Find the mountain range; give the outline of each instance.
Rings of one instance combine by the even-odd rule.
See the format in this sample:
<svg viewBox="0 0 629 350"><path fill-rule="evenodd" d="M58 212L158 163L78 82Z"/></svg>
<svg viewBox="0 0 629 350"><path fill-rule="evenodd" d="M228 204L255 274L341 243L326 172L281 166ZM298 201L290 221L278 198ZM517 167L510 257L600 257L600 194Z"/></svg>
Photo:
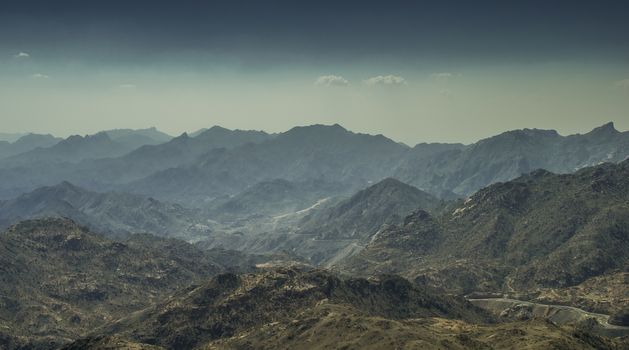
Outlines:
<svg viewBox="0 0 629 350"><path fill-rule="evenodd" d="M458 196L467 196L484 187L496 182L507 181L540 168L557 173L571 173L581 168L598 164L602 162L621 162L629 156L629 132L620 132L615 129L613 123L608 123L585 134L562 136L553 130L526 129L510 131L482 140L470 145L443 145L419 144L412 149L394 172L394 177L434 194L453 193Z"/></svg>
<svg viewBox="0 0 629 350"><path fill-rule="evenodd" d="M176 204L163 203L149 197L119 192L98 193L84 189L67 182L63 182L55 186L43 187L10 200L0 202L0 226L5 228L22 220L27 219L50 217L66 217L99 232L111 235L123 236L127 234L147 232L163 236L175 236L191 238L204 232L201 217L196 211L187 209Z"/></svg>
<svg viewBox="0 0 629 350"><path fill-rule="evenodd" d="M622 342L592 335L571 326L558 326L548 322L533 320L503 323L495 323L492 316L463 299L436 293L430 289L412 284L402 278L394 276L380 276L369 280L353 278L343 279L322 270L308 270L293 268L276 268L243 275L222 274L198 286L183 290L160 303L93 331L89 335L62 348L70 350L100 349L110 347L126 347L136 349L285 349L324 349L333 348L356 349L409 348L436 349L544 348L567 349L622 349Z"/></svg>
<svg viewBox="0 0 629 350"><path fill-rule="evenodd" d="M488 349L492 348L627 349L629 330L629 303L626 297L629 278L629 133L616 131L611 122L583 135L560 136L556 131L529 129L511 131L471 144L419 144L411 148L380 135L356 134L338 125L297 127L279 134L214 127L172 138L152 128L139 130L118 129L64 139L34 135L1 146L32 143L22 151L0 159L0 231L0 289L0 349L190 349L365 348Z"/></svg>
<svg viewBox="0 0 629 350"><path fill-rule="evenodd" d="M54 146L35 150L0 161L0 198L10 198L41 186L50 186L65 180L96 191L117 190L141 194L190 206L204 206L218 198L235 195L259 183L279 179L290 181L316 180L341 183L355 191L390 176L444 199L468 196L480 188L501 181L507 181L539 168L558 173L567 173L602 162L619 162L629 156L629 132L618 132L611 122L584 134L562 136L552 130L525 129L507 132L469 145L455 144L419 144L412 148L379 135L356 134L338 125L297 127L280 134L267 134L263 132L234 130L215 127L202 131L194 137L183 134L164 143L148 144L132 150L130 146L143 142L118 142L122 138L145 138L148 131L136 132L133 137L126 131L110 131L85 137L74 136Z"/></svg>
<svg viewBox="0 0 629 350"><path fill-rule="evenodd" d="M52 147L35 150L0 161L0 177L6 182L0 189L0 198L10 198L41 186L50 186L66 180L89 189L101 191L116 189L124 189L122 184L148 176L154 172L177 167L192 161L201 154L216 148L227 148L258 141L270 136L263 132L231 130L215 127L193 138L189 137L185 133L164 143L152 142L130 150L131 141L119 142L109 136L110 133L123 138L139 137L143 141L146 137L144 130L140 130L140 136L121 130L108 131L85 137L73 136Z"/></svg>
<svg viewBox="0 0 629 350"><path fill-rule="evenodd" d="M49 134L45 135L35 134L30 133L22 136L14 140L9 138L10 141L4 140L0 141L0 158L7 157L26 152L38 148L44 148L52 146L62 140Z"/></svg>
<svg viewBox="0 0 629 350"><path fill-rule="evenodd" d="M146 194L169 200L183 200L190 202L202 203L223 195L233 195L259 182L281 178L290 181L319 180L345 183L355 186L362 186L370 181L385 178L388 167L394 167L397 158L409 148L380 135L376 136L352 133L337 125L329 126L315 125L307 127L297 127L263 142L251 143L230 149L217 149L200 156L191 164L157 172L147 177L131 183L127 188Z"/></svg>
<svg viewBox="0 0 629 350"><path fill-rule="evenodd" d="M544 170L538 170L508 182L491 185L466 199L457 201L436 216L420 209L407 217L401 225L391 227L379 233L364 250L338 264L340 270L353 275L370 275L376 273L396 273L456 293L469 293L479 291L506 293L529 292L534 294L542 288L562 288L576 286L592 278L629 269L629 160L616 164L608 163L580 170L573 174L554 174Z"/></svg>

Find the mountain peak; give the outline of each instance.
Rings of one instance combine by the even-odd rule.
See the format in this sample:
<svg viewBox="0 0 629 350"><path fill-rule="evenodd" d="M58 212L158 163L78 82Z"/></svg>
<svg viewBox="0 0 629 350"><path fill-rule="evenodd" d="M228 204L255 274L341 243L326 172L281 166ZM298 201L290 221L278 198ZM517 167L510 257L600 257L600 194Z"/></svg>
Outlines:
<svg viewBox="0 0 629 350"><path fill-rule="evenodd" d="M380 181L372 186L370 187L389 187L393 186L396 187L400 187L400 186L404 187L408 186L413 187L409 185L392 177L388 177Z"/></svg>
<svg viewBox="0 0 629 350"><path fill-rule="evenodd" d="M413 186L391 177L388 177L364 189L356 194L358 196L362 198L366 195L369 196L381 196L383 193L389 196L395 193L399 193L405 196L418 196L431 201L438 201L433 196Z"/></svg>
<svg viewBox="0 0 629 350"><path fill-rule="evenodd" d="M83 189L73 184L68 181L62 181L62 182L54 186L51 187L60 189L76 191L83 191Z"/></svg>
<svg viewBox="0 0 629 350"><path fill-rule="evenodd" d="M594 129L587 134L591 135L605 135L616 134L620 132L615 128L614 123L610 121L611 122L609 122L598 127Z"/></svg>
<svg viewBox="0 0 629 350"><path fill-rule="evenodd" d="M111 141L111 139L107 133L107 132L102 131L95 134L86 136L85 139L89 139L103 141Z"/></svg>
<svg viewBox="0 0 629 350"><path fill-rule="evenodd" d="M301 132L323 132L327 131L338 132L348 132L348 130L338 124L329 125L323 124L312 124L314 125L297 126L287 131L286 133Z"/></svg>
<svg viewBox="0 0 629 350"><path fill-rule="evenodd" d="M206 138L213 137L230 133L232 130L216 125L204 130L193 135L194 138L201 139Z"/></svg>
<svg viewBox="0 0 629 350"><path fill-rule="evenodd" d="M552 129L523 128L525 129L519 129L507 131L496 136L489 138L492 139L514 138L533 137L546 136L555 137L560 135L556 130Z"/></svg>
<svg viewBox="0 0 629 350"><path fill-rule="evenodd" d="M16 144L21 144L37 142L53 142L58 140L60 139L56 138L50 134L40 134L30 133L23 136L22 136L13 143Z"/></svg>
<svg viewBox="0 0 629 350"><path fill-rule="evenodd" d="M94 143L106 143L113 142L109 136L106 132L98 132L98 133L91 135L79 136L81 135L72 135L60 142L59 144L69 146L73 145L80 146L81 144Z"/></svg>
<svg viewBox="0 0 629 350"><path fill-rule="evenodd" d="M230 130L221 126L217 125L213 126L206 131L230 131Z"/></svg>
<svg viewBox="0 0 629 350"><path fill-rule="evenodd" d="M182 134L172 139L175 140L185 140L190 138L187 132L183 132Z"/></svg>

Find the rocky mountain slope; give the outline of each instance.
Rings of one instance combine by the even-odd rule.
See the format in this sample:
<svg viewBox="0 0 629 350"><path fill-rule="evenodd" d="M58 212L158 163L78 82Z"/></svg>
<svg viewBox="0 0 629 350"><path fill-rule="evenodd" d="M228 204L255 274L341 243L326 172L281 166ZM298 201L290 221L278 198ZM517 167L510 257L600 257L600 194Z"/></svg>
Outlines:
<svg viewBox="0 0 629 350"><path fill-rule="evenodd" d="M314 234L320 239L347 239L368 240L384 225L400 224L403 218L417 208L422 208L429 211L435 210L441 203L439 199L412 186L403 183L393 178L387 178L365 189L358 192L351 197L323 210L315 211L303 219L299 224L299 234Z"/></svg>
<svg viewBox="0 0 629 350"><path fill-rule="evenodd" d="M428 194L394 179L386 179L362 190L349 197L322 198L309 207L292 213L269 217L247 217L242 214L239 220L234 220L223 226L224 231L217 229L199 244L208 247L222 247L258 253L270 253L289 252L312 264L325 266L336 260L356 253L383 227L401 222L403 217L419 207L432 211L443 205L441 201ZM272 208L277 206L277 198L284 199L287 194L275 192L270 198L275 198L265 204ZM256 191L247 196L235 196L239 201L251 199L261 189L255 186ZM274 184L271 188L277 189L293 183L281 181ZM297 192L304 193L309 187L304 186ZM254 200L253 204L259 203Z"/></svg>
<svg viewBox="0 0 629 350"><path fill-rule="evenodd" d="M169 250L111 241L82 227L67 219L44 219L21 222L0 235L0 327L0 347L4 349L18 348L22 345L38 348L51 348L74 339L83 333L96 327L148 306L184 285L209 277L223 270L221 266L213 262L211 258L192 246L185 244Z"/></svg>
<svg viewBox="0 0 629 350"><path fill-rule="evenodd" d="M419 211L406 218L403 224L380 233L365 250L339 264L340 269L352 274L397 273L460 293L467 293L478 290L508 292L534 291L540 288L563 288L577 285L590 278L620 270L629 271L629 160L618 164L605 164L584 169L570 175L558 175L539 170L509 182L495 184L452 206L442 214L434 216L424 211Z"/></svg>
<svg viewBox="0 0 629 350"><path fill-rule="evenodd" d="M327 272L319 270L310 271L291 268L280 268L254 274L244 275L227 274L218 276L200 286L183 290L165 301L96 331L93 334L113 335L134 342L158 345L171 349L196 348L208 342L249 332L274 323L289 325L293 322L308 322L303 318L303 313L315 308L338 306L346 308L353 314L369 317L381 317L397 320L428 317L456 318L473 322L488 321L490 317L464 300L437 295L412 285L407 281L398 277L383 277L372 281L358 279L342 280Z"/></svg>
<svg viewBox="0 0 629 350"><path fill-rule="evenodd" d="M491 317L462 299L438 295L424 287L415 286L400 277L382 276L370 280L358 279L340 279L326 271L280 268L247 275L221 275L197 287L184 290L161 303L112 324L96 330L88 337L71 344L64 349L84 350L120 344L138 347L169 349L385 349L391 348L456 349L526 348L531 349L622 349L621 341L597 337L569 326L560 327L551 323L537 320L495 324Z"/></svg>

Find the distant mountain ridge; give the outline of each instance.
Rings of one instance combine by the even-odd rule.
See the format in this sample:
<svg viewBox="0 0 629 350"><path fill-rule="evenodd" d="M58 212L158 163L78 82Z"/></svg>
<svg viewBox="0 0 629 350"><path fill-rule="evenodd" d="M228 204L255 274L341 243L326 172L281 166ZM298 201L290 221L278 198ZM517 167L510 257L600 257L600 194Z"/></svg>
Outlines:
<svg viewBox="0 0 629 350"><path fill-rule="evenodd" d="M409 148L380 135L355 134L338 125L314 125L306 127L297 127L263 142L246 144L232 149L217 149L199 157L195 163L188 166L165 170L130 184L129 188L142 193L168 199L183 198L195 202L200 202L226 194L235 194L256 183L279 178L291 181L314 180L333 181L357 185L384 178L396 161Z"/></svg>
<svg viewBox="0 0 629 350"><path fill-rule="evenodd" d="M126 149L132 150L145 145L154 145L170 141L173 137L158 130L154 127L144 129L113 129L104 131L112 140L125 146Z"/></svg>
<svg viewBox="0 0 629 350"><path fill-rule="evenodd" d="M0 164L0 166L6 167L15 166L22 166L34 163L50 163L79 162L83 160L113 157L121 156L143 145L152 145L167 142L171 137L152 128L139 130L127 129L119 129L99 132L95 134L82 136L78 135L73 135L47 147L41 147L16 154L8 159L4 160L4 164Z"/></svg>
<svg viewBox="0 0 629 350"><path fill-rule="evenodd" d="M40 147L44 148L52 146L62 140L49 134L43 135L30 133L32 134L26 134L11 142L7 141L0 141L0 158L7 157L22 153L27 152Z"/></svg>
<svg viewBox="0 0 629 350"><path fill-rule="evenodd" d="M86 190L67 182L63 182L55 186L43 187L10 200L0 202L0 227L6 227L25 219L49 217L68 217L98 232L120 235L148 232L158 235L183 237L188 234L192 235L196 232L195 225L201 222L196 212L174 204L163 203L154 199L132 194L111 192L107 193L99 193Z"/></svg>
<svg viewBox="0 0 629 350"><path fill-rule="evenodd" d="M91 152L78 142L74 146L63 143L57 148L67 148L60 156L40 150L33 151L34 158L18 157L12 163L0 162L0 198L9 198L44 185L52 185L65 180L93 190L110 190L129 191L169 201L195 206L203 206L226 195L233 196L258 183L280 179L291 181L316 180L342 183L355 190L388 177L393 177L441 198L448 199L467 196L492 183L510 180L538 168L544 168L557 173L567 173L602 162L619 162L629 156L629 132L619 132L610 122L585 134L562 136L552 130L525 129L506 132L470 145L452 144L419 144L411 148L382 136L353 133L338 125L316 125L294 128L283 133L271 135L257 131L230 130L214 126L193 137L183 134L165 143L143 146L121 156L111 156L115 150L97 142ZM106 156L110 158L87 159Z"/></svg>
<svg viewBox="0 0 629 350"><path fill-rule="evenodd" d="M38 150L33 158L16 156L10 163L0 161L0 179L4 180L4 187L0 184L0 198L9 198L42 186L49 186L63 181L67 181L96 190L111 190L120 184L139 179L158 171L187 164L203 153L222 147L230 148L251 142L257 142L271 136L265 133L254 131L234 131L215 127L192 139L185 133L165 143L144 145L119 157L97 158L93 152L86 150L76 150L69 152L63 147L61 159L55 158L56 150ZM116 143L104 132L98 139L109 139L109 145L120 150L126 146ZM101 149L97 147L93 151L104 157L112 148ZM75 145L81 142L93 141L92 137L88 138L74 137ZM78 159L84 159L72 164L66 161ZM50 164L51 158L62 162ZM84 154L80 157L76 157L76 153ZM46 162L35 161L38 159Z"/></svg>
<svg viewBox="0 0 629 350"><path fill-rule="evenodd" d="M611 122L584 134L562 136L553 130L526 129L510 131L477 142L468 146L458 145L437 147L425 144L417 145L394 171L395 177L426 191L438 194L449 190L459 196L467 196L484 187L496 182L507 181L534 170L541 168L558 173L570 173L584 167L595 165L602 162L621 162L629 156L629 132L620 132L615 129Z"/></svg>
<svg viewBox="0 0 629 350"><path fill-rule="evenodd" d="M16 141L20 138L28 134L29 133L12 133L0 132L0 142L5 142L12 143Z"/></svg>
<svg viewBox="0 0 629 350"><path fill-rule="evenodd" d="M47 163L70 162L77 162L86 159L101 158L120 155L128 150L121 144L114 142L104 131L96 134L83 136L73 135L65 139L50 147L44 148L38 148L9 158L3 161L11 166L18 165L25 165L31 163Z"/></svg>

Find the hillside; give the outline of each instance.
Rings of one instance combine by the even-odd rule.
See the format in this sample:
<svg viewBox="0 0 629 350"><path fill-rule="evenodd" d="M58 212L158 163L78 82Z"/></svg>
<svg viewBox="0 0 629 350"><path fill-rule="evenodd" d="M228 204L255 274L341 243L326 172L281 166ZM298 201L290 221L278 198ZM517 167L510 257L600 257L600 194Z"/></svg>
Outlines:
<svg viewBox="0 0 629 350"><path fill-rule="evenodd" d="M182 291L164 302L94 331L89 337L76 341L63 349L70 350L96 349L114 344L127 344L136 348L183 349L382 349L390 348L455 349L527 348L532 349L622 349L621 342L590 335L569 326L560 327L551 323L538 320L494 324L491 317L462 299L438 295L426 288L415 286L400 277L384 276L368 280L360 279L341 279L325 271L280 268L247 275L223 274L200 286Z"/></svg>
<svg viewBox="0 0 629 350"><path fill-rule="evenodd" d="M563 288L577 285L593 277L629 268L629 160L618 164L605 164L580 170L572 175L558 175L540 170L511 181L490 186L436 216L420 211L406 218L403 224L380 233L365 250L338 265L340 269L352 274L396 273L459 293L467 293L480 290L513 293L531 292L541 288Z"/></svg>
<svg viewBox="0 0 629 350"><path fill-rule="evenodd" d="M319 211L315 211L310 215L306 216L299 224L299 233L306 234L314 234L320 239L347 239L368 240L384 225L400 224L403 218L415 209L420 208L431 211L436 209L440 205L440 201L431 195L392 178L387 178L361 191L331 207Z"/></svg>
<svg viewBox="0 0 629 350"><path fill-rule="evenodd" d="M253 331L265 325L276 323L288 325L295 319L306 322L302 317L313 308L319 310L337 305L342 308L347 308L351 313L365 317L381 317L398 320L422 317L458 318L470 321L483 321L491 319L481 311L463 300L438 296L420 288L414 287L407 281L397 277L386 277L370 281L358 279L342 280L325 271L280 268L254 274L244 275L227 274L218 276L202 285L182 291L165 301L104 328L97 330L93 334L112 335L135 342L159 345L170 349L193 348L211 341Z"/></svg>
<svg viewBox="0 0 629 350"><path fill-rule="evenodd" d="M0 348L11 349L24 342L46 348L54 348L54 344L64 343L95 327L151 305L180 287L220 272L221 268L190 245L179 245L177 249L164 250L111 241L82 227L67 219L44 219L21 222L0 235L0 303Z"/></svg>
<svg viewBox="0 0 629 350"><path fill-rule="evenodd" d="M266 198L261 204L268 206L270 210L287 209L282 203L296 203L297 197L290 197L298 192L302 198L311 198L310 207L293 212L271 217L253 215L254 211L249 212L245 211L236 219L226 223L223 232L218 229L201 242L205 247L222 247L258 253L271 253L290 252L312 264L326 266L335 261L358 252L381 228L401 222L407 214L420 207L432 211L443 205L440 200L422 191L393 179L386 179L361 190L348 197L342 196L332 197L333 191L321 192L322 187L338 191L347 190L340 186L317 182L294 183L281 180L254 186L255 191L245 191L246 196L237 195L228 204L249 204L251 209L260 202L256 199ZM269 193L269 187L275 190ZM299 188L292 187L299 183ZM259 196L270 193L270 196Z"/></svg>

